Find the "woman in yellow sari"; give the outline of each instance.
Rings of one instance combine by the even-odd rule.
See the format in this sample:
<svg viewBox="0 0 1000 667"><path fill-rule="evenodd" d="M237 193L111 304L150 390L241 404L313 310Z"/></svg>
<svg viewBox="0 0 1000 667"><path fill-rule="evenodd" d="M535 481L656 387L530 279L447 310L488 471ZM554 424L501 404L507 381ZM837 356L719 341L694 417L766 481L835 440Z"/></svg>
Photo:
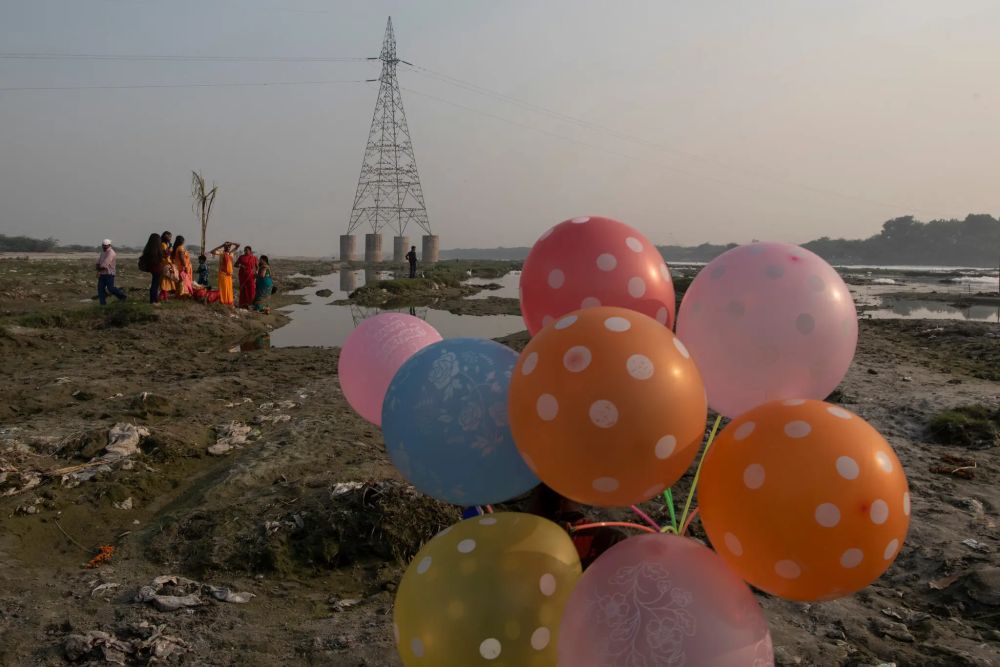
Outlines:
<svg viewBox="0 0 1000 667"><path fill-rule="evenodd" d="M188 297L192 295L192 273L193 271L189 253L185 245L185 241L184 237L179 235L175 241L172 256L172 264L178 272L178 279L176 282L176 295L179 297Z"/></svg>
<svg viewBox="0 0 1000 667"><path fill-rule="evenodd" d="M177 267L173 264L172 241L172 233L168 231L164 231L161 235L161 240L164 258L162 269L160 287L160 299L165 300L168 294L175 294L176 286Z"/></svg>
<svg viewBox="0 0 1000 667"><path fill-rule="evenodd" d="M238 248L239 244L230 242L226 242L211 251L211 254L219 257L218 287L220 296L220 303L231 306L234 304L234 297L232 281L233 267L233 259L232 252Z"/></svg>

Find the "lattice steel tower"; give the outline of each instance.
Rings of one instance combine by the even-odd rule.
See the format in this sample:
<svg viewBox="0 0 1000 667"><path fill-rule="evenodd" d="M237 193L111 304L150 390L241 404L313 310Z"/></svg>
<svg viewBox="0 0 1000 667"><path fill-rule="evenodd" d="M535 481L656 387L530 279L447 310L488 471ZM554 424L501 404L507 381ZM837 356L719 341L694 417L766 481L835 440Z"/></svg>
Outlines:
<svg viewBox="0 0 1000 667"><path fill-rule="evenodd" d="M401 261L409 248L409 240L404 234L409 223L414 222L425 231L423 260L436 261L437 239L432 235L396 74L397 63L402 62L397 56L391 16L387 24L380 57L369 59L382 61L381 73L378 79L380 86L347 233L341 240L341 258L354 259L345 255L345 239L349 239L348 255L353 252L353 235L358 228L365 227L372 231L366 235L365 261L381 261L381 231L385 226L395 230L394 247L394 261ZM428 239L433 239L434 257L428 257Z"/></svg>

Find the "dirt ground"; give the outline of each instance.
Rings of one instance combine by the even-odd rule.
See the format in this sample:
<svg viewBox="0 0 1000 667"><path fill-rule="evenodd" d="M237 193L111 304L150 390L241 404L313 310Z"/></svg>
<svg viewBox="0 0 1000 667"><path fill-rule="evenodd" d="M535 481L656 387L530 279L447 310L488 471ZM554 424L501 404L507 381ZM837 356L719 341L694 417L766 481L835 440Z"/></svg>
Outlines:
<svg viewBox="0 0 1000 667"><path fill-rule="evenodd" d="M95 281L87 261L0 262L0 665L107 664L106 656L123 664L246 665L397 665L391 630L392 595L407 560L427 538L458 518L457 509L423 498L401 483L384 453L379 431L353 414L338 387L336 349L266 347L257 341L286 320L280 313L262 316L191 303L110 305L103 311L89 301ZM1000 330L996 325L934 321L863 321L857 358L834 398L871 422L895 447L910 479L913 511L910 534L898 561L878 582L850 598L812 606L759 596L769 621L779 665L1000 665L999 449L932 443L926 427L944 409L976 404L1000 408ZM288 291L331 269L330 263L274 261L280 304L294 300ZM161 612L145 587L164 574L206 583L173 586L192 606ZM105 459L108 431L118 423L147 428L134 455ZM144 275L128 270L120 279L136 302L143 301ZM115 547L109 562L92 569L82 567L104 546ZM214 456L207 450L226 434L238 436L232 449ZM667 516L662 504L644 507L659 520ZM517 349L527 340L523 333L506 341Z"/></svg>

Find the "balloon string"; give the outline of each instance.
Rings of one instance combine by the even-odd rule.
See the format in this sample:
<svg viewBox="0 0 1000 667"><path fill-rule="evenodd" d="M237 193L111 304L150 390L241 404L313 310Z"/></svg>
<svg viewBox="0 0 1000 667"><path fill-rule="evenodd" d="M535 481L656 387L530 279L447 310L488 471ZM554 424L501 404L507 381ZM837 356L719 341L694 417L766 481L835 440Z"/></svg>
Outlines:
<svg viewBox="0 0 1000 667"><path fill-rule="evenodd" d="M701 456L684 507L681 517L681 526L685 527L689 524L688 517L690 508L699 480L701 470L708 452L714 440L722 419L721 413L716 419L707 441L705 448ZM683 535L685 530L681 530L679 534Z"/></svg>
<svg viewBox="0 0 1000 667"><path fill-rule="evenodd" d="M602 527L629 527L649 533L657 533L658 531L644 525L626 522L595 522L597 523L582 524L569 527L571 532L575 532L586 529Z"/></svg>
<svg viewBox="0 0 1000 667"><path fill-rule="evenodd" d="M659 524L654 521L651 517L635 505L630 505L631 509L640 517L644 520L652 527L654 528L656 532L660 532L661 528Z"/></svg>
<svg viewBox="0 0 1000 667"><path fill-rule="evenodd" d="M683 536L688 530L695 517L699 514L699 508L696 507L691 513L684 525L679 534Z"/></svg>
<svg viewBox="0 0 1000 667"><path fill-rule="evenodd" d="M671 489L668 488L663 491L665 501L670 514L671 526L676 534L676 532L678 527L675 513L675 509Z"/></svg>

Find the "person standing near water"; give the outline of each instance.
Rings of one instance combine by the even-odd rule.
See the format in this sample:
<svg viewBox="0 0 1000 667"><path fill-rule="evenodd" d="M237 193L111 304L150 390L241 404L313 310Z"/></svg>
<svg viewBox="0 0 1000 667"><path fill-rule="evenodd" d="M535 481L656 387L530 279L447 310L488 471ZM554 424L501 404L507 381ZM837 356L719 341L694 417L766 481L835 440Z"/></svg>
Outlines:
<svg viewBox="0 0 1000 667"><path fill-rule="evenodd" d="M176 287L175 279L177 274L176 269L172 263L173 237L171 231L164 231L160 236L163 253L162 251L161 279L159 287L159 295L161 300L165 300L167 296L175 291Z"/></svg>
<svg viewBox="0 0 1000 667"><path fill-rule="evenodd" d="M172 263L178 273L178 279L176 282L176 295L180 297L192 296L192 265L190 259L189 253L185 246L185 238L179 235L175 241L172 253Z"/></svg>
<svg viewBox="0 0 1000 667"><path fill-rule="evenodd" d="M416 274L417 256L415 250L415 246L411 246L410 250L405 257L409 264L409 278L415 278Z"/></svg>
<svg viewBox="0 0 1000 667"><path fill-rule="evenodd" d="M249 308L253 306L255 298L255 291L256 277L258 265L258 259L253 253L251 246L247 245L244 249L243 255L238 258L236 264L239 268L239 306L242 308Z"/></svg>
<svg viewBox="0 0 1000 667"><path fill-rule="evenodd" d="M219 300L223 305L233 306L234 302L234 296L232 283L233 263L232 252L238 248L239 244L230 242L226 242L211 251L211 254L219 257L218 287L220 296Z"/></svg>
<svg viewBox="0 0 1000 667"><path fill-rule="evenodd" d="M153 233L148 239L138 263L140 270L151 273L151 283L149 292L150 304L159 305L159 293L164 260L165 256L160 235Z"/></svg>
<svg viewBox="0 0 1000 667"><path fill-rule="evenodd" d="M123 301L127 298L125 293L120 289L115 286L116 264L116 251L112 248L110 239L104 239L102 243L102 251L99 256L96 267L98 274L98 296L100 305L106 305L107 294L109 293L118 298L119 301Z"/></svg>

